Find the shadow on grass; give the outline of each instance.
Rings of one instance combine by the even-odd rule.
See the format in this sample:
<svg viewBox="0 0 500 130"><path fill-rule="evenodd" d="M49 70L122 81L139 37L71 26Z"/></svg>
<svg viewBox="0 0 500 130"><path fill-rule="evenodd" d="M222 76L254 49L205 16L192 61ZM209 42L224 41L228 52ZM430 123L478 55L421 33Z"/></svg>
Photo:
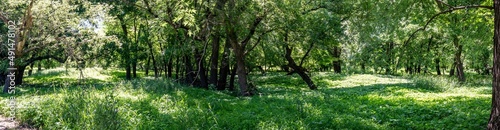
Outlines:
<svg viewBox="0 0 500 130"><path fill-rule="evenodd" d="M146 97L135 100L120 98L118 106L124 114L120 115L123 125L131 127L131 124L138 124L137 129L267 129L402 129L433 129L437 128L450 129L483 129L487 122L489 103L488 98L454 97L449 97L430 100L417 100L411 97L405 97L407 93L415 92L430 93L439 93L443 91L434 82L423 80L410 83L376 84L339 88L321 88L316 91L307 90L302 80L297 75L288 77L280 73L268 75L270 77L252 77L258 86L264 86L260 89L268 93L264 96L244 97L234 97L224 93L186 87L167 80L141 79L126 82L110 83L96 81L95 88L110 88L118 85L122 87L130 87L131 92L143 93ZM333 80L344 80L345 75L322 76L326 79L331 76ZM118 77L124 73L116 72ZM305 87L295 86L302 83Z"/></svg>

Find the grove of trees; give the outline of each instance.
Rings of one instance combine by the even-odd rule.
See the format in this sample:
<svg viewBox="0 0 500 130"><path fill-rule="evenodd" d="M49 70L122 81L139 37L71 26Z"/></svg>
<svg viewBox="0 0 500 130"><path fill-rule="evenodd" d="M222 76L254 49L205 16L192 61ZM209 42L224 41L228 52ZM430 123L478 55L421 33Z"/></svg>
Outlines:
<svg viewBox="0 0 500 130"><path fill-rule="evenodd" d="M384 0L380 1L370 0L0 0L0 33L1 77L4 88L8 88L9 59L7 43L8 22L14 20L17 25L15 54L16 84L22 84L25 71L31 72L34 68L48 68L57 66L118 68L125 71L125 79L130 80L139 77L138 70L159 80L170 80L192 86L207 89L237 91L239 96L253 96L258 90L259 85L253 84L249 74L264 74L268 71L285 71L287 75L297 74L311 90L320 89L311 78L312 71L332 71L336 73L374 73L392 75L415 75L420 74L456 76L457 81L466 82L468 72L493 76L492 106L488 129L500 129L500 0Z"/></svg>

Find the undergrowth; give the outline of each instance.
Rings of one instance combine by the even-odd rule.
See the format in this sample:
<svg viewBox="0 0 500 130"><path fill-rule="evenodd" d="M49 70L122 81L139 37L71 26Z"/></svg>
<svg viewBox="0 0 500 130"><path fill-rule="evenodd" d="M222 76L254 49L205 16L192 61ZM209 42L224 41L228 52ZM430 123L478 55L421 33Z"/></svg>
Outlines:
<svg viewBox="0 0 500 130"><path fill-rule="evenodd" d="M128 129L485 129L487 122L490 106L491 83L487 81L489 77L483 76L469 77L467 83L458 83L454 77L422 75L408 77L365 74L344 75L340 74L313 72L313 79L320 88L316 91L308 90L306 85L297 75L287 76L283 73L269 73L265 76L256 74L250 77L259 88L260 93L252 97L233 97L230 92L223 92L187 87L167 79L154 79L145 77L129 81L120 80L121 71L110 70L92 74L87 80L86 84L82 84L72 75L72 71L53 71L28 77L25 85L18 89L17 99L18 107L16 116L21 122L43 129L96 129L105 130ZM1 94L1 106L3 114L8 116L8 109L6 105L9 95ZM94 76L100 79L90 79Z"/></svg>

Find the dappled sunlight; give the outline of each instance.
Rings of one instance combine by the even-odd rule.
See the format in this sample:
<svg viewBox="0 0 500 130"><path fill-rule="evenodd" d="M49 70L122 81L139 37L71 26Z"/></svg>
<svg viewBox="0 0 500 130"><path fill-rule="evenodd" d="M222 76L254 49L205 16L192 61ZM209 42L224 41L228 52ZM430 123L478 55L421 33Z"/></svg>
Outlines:
<svg viewBox="0 0 500 130"><path fill-rule="evenodd" d="M342 88L347 87L362 86L366 86L378 84L394 84L407 83L411 83L411 81L406 79L392 77L394 78L386 77L382 77L374 75L371 75L364 74L360 75L355 75L347 76L345 79L341 80L332 80L327 78L321 80L327 83L329 88Z"/></svg>
<svg viewBox="0 0 500 130"><path fill-rule="evenodd" d="M112 82L100 83L86 87L45 87L36 89L31 87L22 88L23 93L19 98L22 116L20 118L25 119L29 122L53 123L58 121L49 118L60 118L60 114L79 111L78 114L70 114L64 117L66 124L76 118L80 121L72 121L82 125L84 120L101 120L105 122L103 117L97 117L101 113L109 113L122 123L126 123L124 127L134 129L172 128L181 129L194 129L211 127L218 128L247 129L316 129L323 128L340 129L344 128L357 129L399 129L410 128L414 129L451 128L476 128L485 124L488 104L490 98L487 92L492 90L488 87L446 86L447 79L419 77L404 77L377 75L344 75L329 73L315 73L314 80L329 85L318 90L309 90L297 75L287 76L282 73L271 73L266 76L256 76L252 78L261 93L252 97L236 97L225 91L213 91L183 86L169 80L157 80L149 76L129 81L119 80ZM100 77L112 77L108 81L115 77L124 74L120 71L103 71L94 75ZM476 123L465 126L443 126L442 124L458 123L456 119ZM76 77L66 77L65 81L77 82ZM43 82L49 79L38 79L32 78L33 83ZM52 82L53 86L58 86L65 82ZM56 76L49 77L51 81L60 79ZM78 86L76 83L68 86ZM30 119L45 119L43 120L28 120ZM5 105L0 105L5 110ZM2 100L2 104L8 100Z"/></svg>

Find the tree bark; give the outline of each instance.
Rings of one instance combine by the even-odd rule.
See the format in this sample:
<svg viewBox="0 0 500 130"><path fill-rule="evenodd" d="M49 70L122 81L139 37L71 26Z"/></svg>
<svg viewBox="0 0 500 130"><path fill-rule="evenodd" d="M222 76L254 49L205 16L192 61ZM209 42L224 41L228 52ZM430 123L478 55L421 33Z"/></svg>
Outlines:
<svg viewBox="0 0 500 130"><path fill-rule="evenodd" d="M126 78L127 80L131 80L131 74L130 57L130 40L128 38L128 33L126 24L123 18L123 16L118 16L118 18L121 24L121 28L123 32L123 37L122 37L125 43L123 45L123 51L122 55L123 65L125 66L126 72Z"/></svg>
<svg viewBox="0 0 500 130"><path fill-rule="evenodd" d="M490 117L488 124L488 129L491 130L499 130L500 128L500 0L494 0L494 39L493 43L494 47L493 46L494 58L494 62L492 70L493 70L493 81L492 85L493 89L492 100L492 107Z"/></svg>
<svg viewBox="0 0 500 130"><path fill-rule="evenodd" d="M37 72L40 72L42 67L41 68L41 64L42 60L40 60L39 62L38 60L37 67Z"/></svg>
<svg viewBox="0 0 500 130"><path fill-rule="evenodd" d="M457 72L457 76L459 81L461 82L465 82L465 77L463 69L463 64L461 58L462 49L462 45L459 44L459 40L458 37L455 36L453 41L455 46L456 48L457 46L457 50L455 54L455 61Z"/></svg>
<svg viewBox="0 0 500 130"><path fill-rule="evenodd" d="M167 66L167 74L168 72L167 76L168 78L172 78L173 66L173 62L172 58L169 58L169 60Z"/></svg>
<svg viewBox="0 0 500 130"><path fill-rule="evenodd" d="M144 68L145 68L145 75L148 76L149 75L149 71L150 61L151 59L149 55L147 61L147 62Z"/></svg>
<svg viewBox="0 0 500 130"><path fill-rule="evenodd" d="M228 39L226 39L226 41L222 57L221 62L221 67L219 71L219 79L217 85L217 90L224 90L226 86L227 82L227 77L229 73L230 69L229 62L230 50L230 46L231 46Z"/></svg>
<svg viewBox="0 0 500 130"><path fill-rule="evenodd" d="M137 78L137 72L136 74L137 68L137 60L134 60L132 64L132 69L133 77L136 78Z"/></svg>
<svg viewBox="0 0 500 130"><path fill-rule="evenodd" d="M341 52L341 48L337 46L335 46L333 52L334 50L333 54L334 58L335 58L333 62L333 68L335 73L341 73L341 63L342 61L340 60Z"/></svg>
<svg viewBox="0 0 500 130"><path fill-rule="evenodd" d="M199 76L200 82L200 87L203 88L208 89L208 81L206 73L206 70L204 65L203 58L201 52L200 52L197 50L195 50L195 56L198 66L198 72L197 72Z"/></svg>
<svg viewBox="0 0 500 130"><path fill-rule="evenodd" d="M28 72L28 76L31 76L33 71L34 63L31 63L30 66L30 70Z"/></svg>
<svg viewBox="0 0 500 130"><path fill-rule="evenodd" d="M17 70L15 77L15 81L16 85L19 85L23 84L24 71L25 71L26 66L19 66L18 65Z"/></svg>
<svg viewBox="0 0 500 130"><path fill-rule="evenodd" d="M216 85L217 83L217 79L218 73L217 75L218 68L218 64L219 50L220 44L219 46L220 40L220 38L217 34L213 36L212 43L212 52L210 60L211 60L210 71L210 84L212 84Z"/></svg>
<svg viewBox="0 0 500 130"><path fill-rule="evenodd" d="M235 86L234 88L234 82L237 69L238 68L236 64L234 64L233 67L232 71L231 69L231 74L229 86L228 90L230 91L234 91Z"/></svg>
<svg viewBox="0 0 500 130"><path fill-rule="evenodd" d="M297 66L297 65L292 57L291 58L292 49L286 45L285 50L286 48L286 52L285 57L289 63L288 62L288 66L289 66L294 69L295 72L299 74L299 75L308 85L311 90L316 90L317 88L311 79L305 72L305 71L301 66Z"/></svg>
<svg viewBox="0 0 500 130"><path fill-rule="evenodd" d="M191 63L191 59L189 55L187 54L184 55L185 67L185 82L186 84L190 84L193 85L195 76L195 73L193 71L193 67Z"/></svg>
<svg viewBox="0 0 500 130"><path fill-rule="evenodd" d="M454 76L455 75L456 63L454 63L456 62L452 63L452 67L450 69L449 75L452 76Z"/></svg>
<svg viewBox="0 0 500 130"><path fill-rule="evenodd" d="M150 52L151 59L153 63L154 72L155 78L158 78L158 69L157 67L155 58L152 46L152 43L148 42L148 44Z"/></svg>
<svg viewBox="0 0 500 130"><path fill-rule="evenodd" d="M438 58L435 59L436 69L437 75L441 75L440 64L440 59Z"/></svg>

